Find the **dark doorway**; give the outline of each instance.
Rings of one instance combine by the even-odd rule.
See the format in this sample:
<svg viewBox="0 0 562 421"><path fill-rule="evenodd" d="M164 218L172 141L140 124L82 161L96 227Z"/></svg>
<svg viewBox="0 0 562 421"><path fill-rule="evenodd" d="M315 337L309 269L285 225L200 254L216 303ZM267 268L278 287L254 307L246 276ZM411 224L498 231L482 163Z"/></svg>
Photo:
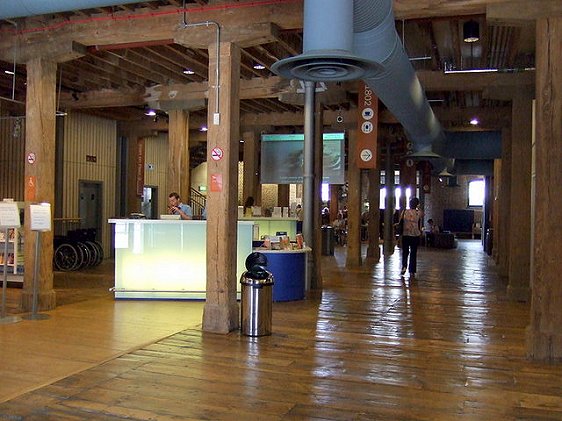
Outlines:
<svg viewBox="0 0 562 421"><path fill-rule="evenodd" d="M95 228L96 232L96 239L101 240L102 214L102 204L103 200L102 191L102 182L86 181L79 181L79 216L81 220L81 229Z"/></svg>
<svg viewBox="0 0 562 421"><path fill-rule="evenodd" d="M143 213L147 219L158 219L158 188L154 186L144 186L143 191L143 195L141 205L141 213Z"/></svg>

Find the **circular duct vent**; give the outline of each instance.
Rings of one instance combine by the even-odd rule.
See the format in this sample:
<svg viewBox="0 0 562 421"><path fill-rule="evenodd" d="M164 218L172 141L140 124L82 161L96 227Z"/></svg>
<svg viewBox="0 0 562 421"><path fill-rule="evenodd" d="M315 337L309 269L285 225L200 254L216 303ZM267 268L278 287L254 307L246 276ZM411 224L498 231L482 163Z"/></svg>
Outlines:
<svg viewBox="0 0 562 421"><path fill-rule="evenodd" d="M383 67L378 63L355 56L339 52L336 54L313 54L307 53L279 61L272 66L273 71L283 77L290 79L296 79L308 81L326 81L324 82L355 80L373 76L383 71Z"/></svg>

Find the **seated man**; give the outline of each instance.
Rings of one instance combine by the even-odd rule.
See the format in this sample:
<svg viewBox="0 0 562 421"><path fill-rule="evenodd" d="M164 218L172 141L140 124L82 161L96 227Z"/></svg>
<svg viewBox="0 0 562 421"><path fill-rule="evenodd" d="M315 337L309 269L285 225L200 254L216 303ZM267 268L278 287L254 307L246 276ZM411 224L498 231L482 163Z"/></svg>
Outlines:
<svg viewBox="0 0 562 421"><path fill-rule="evenodd" d="M435 246L435 234L439 232L439 230L438 226L434 223L433 219L430 218L427 222L428 224L427 229L426 227L425 231L426 246L431 247Z"/></svg>

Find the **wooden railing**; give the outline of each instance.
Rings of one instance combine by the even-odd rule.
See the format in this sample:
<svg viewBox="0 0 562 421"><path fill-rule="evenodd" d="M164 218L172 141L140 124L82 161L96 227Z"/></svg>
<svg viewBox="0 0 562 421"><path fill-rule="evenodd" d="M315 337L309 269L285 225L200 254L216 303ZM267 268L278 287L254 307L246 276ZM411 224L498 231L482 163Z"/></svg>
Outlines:
<svg viewBox="0 0 562 421"><path fill-rule="evenodd" d="M190 190L190 198L189 205L191 206L193 213L193 219L202 219L203 210L205 209L206 205L206 196L203 195L198 191L192 188Z"/></svg>

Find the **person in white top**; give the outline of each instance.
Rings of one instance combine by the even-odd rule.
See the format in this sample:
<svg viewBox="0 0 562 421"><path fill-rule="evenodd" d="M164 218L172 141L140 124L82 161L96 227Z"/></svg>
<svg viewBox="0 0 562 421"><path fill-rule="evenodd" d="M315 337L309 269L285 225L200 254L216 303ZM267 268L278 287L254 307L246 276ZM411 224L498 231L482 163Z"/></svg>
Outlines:
<svg viewBox="0 0 562 421"><path fill-rule="evenodd" d="M403 221L402 248L402 266L401 275L404 275L409 268L410 277L415 278L417 266L417 249L420 241L421 231L422 212L418 208L420 203L418 198L410 198L410 209L404 210L401 217Z"/></svg>

